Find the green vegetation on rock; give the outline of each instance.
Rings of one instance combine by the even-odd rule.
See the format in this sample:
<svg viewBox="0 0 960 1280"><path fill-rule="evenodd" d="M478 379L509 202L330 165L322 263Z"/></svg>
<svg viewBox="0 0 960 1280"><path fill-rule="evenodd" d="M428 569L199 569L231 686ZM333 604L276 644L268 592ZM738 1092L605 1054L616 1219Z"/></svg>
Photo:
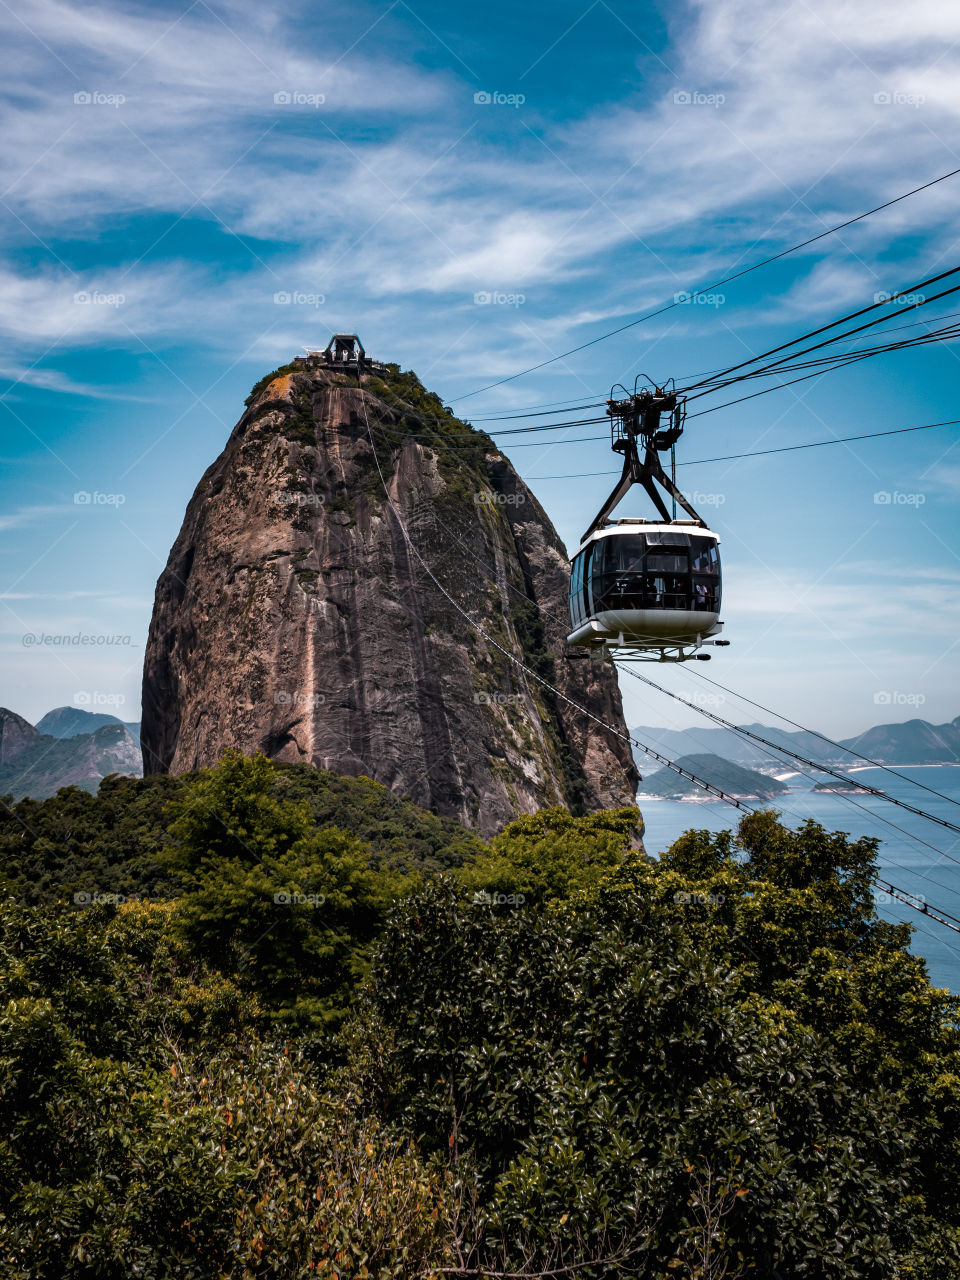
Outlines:
<svg viewBox="0 0 960 1280"><path fill-rule="evenodd" d="M474 489L470 489L468 475L487 485L484 457L487 452L498 452L497 447L488 435L454 416L437 395L427 390L413 371L401 371L398 365L390 364L386 376L365 378L365 385L398 415L399 421L387 429L400 435L408 433L436 452L441 473L448 484L454 486L458 496L472 502Z"/></svg>

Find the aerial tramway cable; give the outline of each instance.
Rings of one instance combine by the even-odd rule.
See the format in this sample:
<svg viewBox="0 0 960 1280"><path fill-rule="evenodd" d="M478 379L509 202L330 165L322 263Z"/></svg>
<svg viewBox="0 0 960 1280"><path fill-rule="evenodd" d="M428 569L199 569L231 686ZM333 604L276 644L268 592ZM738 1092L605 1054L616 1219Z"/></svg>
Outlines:
<svg viewBox="0 0 960 1280"><path fill-rule="evenodd" d="M765 450L750 451L734 455L723 455L711 458L679 461L676 466L690 466L744 459L831 445L854 442L960 424L960 419L955 419L912 427L901 428L788 446L783 446ZM526 480L544 480L575 479L583 477L617 474L614 470L590 473L574 473L559 475L522 477ZM548 448L552 444L573 443L566 441L558 441L538 446ZM597 440L605 437L591 437L590 440Z"/></svg>
<svg viewBox="0 0 960 1280"><path fill-rule="evenodd" d="M591 399L588 395L561 401L549 402L539 405L525 405L516 407L513 411L473 415L470 421L474 423L518 420L528 417L554 416L546 410L558 413L583 411L587 409L603 407L604 401ZM678 382L687 386L692 379L708 379L714 376L719 376L723 371L723 367L711 370L692 374L677 375ZM920 327L933 321L921 319L906 325L895 326L887 332L899 332ZM939 316L940 321L960 317L960 311ZM852 339L838 339L838 341L856 341Z"/></svg>
<svg viewBox="0 0 960 1280"><path fill-rule="evenodd" d="M470 398L483 392L505 384L577 353L669 311L687 300L709 292L784 258L823 239L959 174L959 167L906 192L861 214L837 224L818 234L749 266L689 293L683 300L677 299L645 314L626 324L519 372L453 399L451 403Z"/></svg>
<svg viewBox="0 0 960 1280"><path fill-rule="evenodd" d="M475 632L500 652L515 666L585 717L598 724L608 732L640 750L677 774L691 781L703 790L742 812L755 813L756 809L694 774L630 734L617 729L564 693L503 646L469 615L436 577L411 539L391 496L382 471L366 408L365 400L361 399L368 436L387 503L408 547L435 586ZM915 896L884 879L871 877L871 883L894 896L902 902L960 934L960 920L945 910L917 900Z"/></svg>
<svg viewBox="0 0 960 1280"><path fill-rule="evenodd" d="M767 355L806 340L845 321L841 320L800 336L766 353L723 371L715 378L691 385L677 393L692 401L742 382L764 377L775 377L806 369L813 370L798 377L689 415L697 417L739 404L841 367L893 351L906 350L960 338L960 323L945 326L910 338L881 343L867 349L829 353L810 361L799 361L799 356L858 337L867 329L891 319L898 312L883 316L770 363L729 378L723 375L743 368ZM523 427L490 430L478 429L482 434L499 437L532 434L596 425L605 421L605 415ZM917 309L960 291L960 283L950 289L909 305L906 310ZM469 439L478 434L476 429L463 432L444 433L448 439L458 438ZM850 315L858 316L887 303L879 303ZM695 396L686 396L687 391L703 387ZM433 422L446 424L450 418L433 418ZM423 425L429 426L430 420L418 417ZM951 275L960 271L958 267L944 274ZM898 293L890 297L911 296Z"/></svg>
<svg viewBox="0 0 960 1280"><path fill-rule="evenodd" d="M885 296L881 301L877 301L787 342L778 345L722 371L719 375L686 386L681 390L690 399L698 398L688 393L708 385L730 385L724 381L729 375L808 340L849 321L871 313L909 295L918 293L921 289L960 273L960 265ZM864 324L785 357L766 366L766 371L788 360L852 336L891 318L919 308L957 292L960 286L956 286L929 297L921 297L918 301L905 305L901 310L878 317Z"/></svg>
<svg viewBox="0 0 960 1280"><path fill-rule="evenodd" d="M775 711L716 681L699 671L692 672L699 679L743 701L767 714L772 715L797 729L820 739L829 745L847 753L860 760L871 767L878 768L947 802L960 807L960 802L930 787L918 780L909 778L890 766L874 760L851 748L833 740L818 731L810 729Z"/></svg>
<svg viewBox="0 0 960 1280"><path fill-rule="evenodd" d="M550 402L540 405L519 406L512 411L476 415L471 417L471 423L482 423L515 421L528 418L545 417L581 412L591 408L602 408L605 402L587 397L580 397L564 401ZM676 376L681 385L690 385L693 379L701 379L704 385L712 378L721 376L724 371L722 367L708 371ZM886 332L893 333L916 328L933 323L933 320L922 319L906 325L897 325ZM937 317L941 320L960 318L960 312L953 312ZM838 343L858 340L854 337L837 337ZM495 429L489 434L501 434ZM892 295L885 300L892 300Z"/></svg>
<svg viewBox="0 0 960 1280"><path fill-rule="evenodd" d="M954 862L958 861L949 853L932 844L916 834L896 824L879 812L874 812L858 802L853 796L844 792L836 792L838 797L858 810L934 853ZM934 878L925 872L912 868L913 872L925 881L948 893L957 893L956 889ZM801 819L802 815L798 814L795 809L788 809L782 798L777 801L778 807L796 819ZM769 759L776 762L776 758L770 749L760 748ZM806 777L810 777L810 773L804 773L804 767L797 765L797 772ZM904 871L911 870L895 861L893 865Z"/></svg>
<svg viewBox="0 0 960 1280"><path fill-rule="evenodd" d="M743 727L734 725L716 713L700 706L695 706L698 712L723 727L736 733L741 737L760 743L786 757L843 781L848 781L847 775L838 772L828 766L812 760L791 749L773 742ZM883 799L916 815L924 818L960 835L960 826L890 795L866 784L863 789L873 796ZM688 706L692 706L674 692L665 688L641 673L627 669L631 676L671 698ZM953 861L960 864L960 859L944 854Z"/></svg>

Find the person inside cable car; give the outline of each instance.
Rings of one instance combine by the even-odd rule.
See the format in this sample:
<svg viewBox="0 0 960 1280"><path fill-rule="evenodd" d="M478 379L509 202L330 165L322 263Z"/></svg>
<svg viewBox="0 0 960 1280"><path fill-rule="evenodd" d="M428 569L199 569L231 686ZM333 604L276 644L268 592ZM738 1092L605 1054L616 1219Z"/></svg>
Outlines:
<svg viewBox="0 0 960 1280"><path fill-rule="evenodd" d="M705 573L709 573L715 571L715 564L716 558L715 554L711 557L711 551L715 552L715 547L703 547L693 550L693 562L691 567L694 572Z"/></svg>
<svg viewBox="0 0 960 1280"><path fill-rule="evenodd" d="M673 576L666 579L665 587L663 595L662 606L667 609L684 609L688 607L688 600L687 579L677 576Z"/></svg>
<svg viewBox="0 0 960 1280"><path fill-rule="evenodd" d="M663 581L646 575L643 581L643 590L639 608L648 609L661 607Z"/></svg>

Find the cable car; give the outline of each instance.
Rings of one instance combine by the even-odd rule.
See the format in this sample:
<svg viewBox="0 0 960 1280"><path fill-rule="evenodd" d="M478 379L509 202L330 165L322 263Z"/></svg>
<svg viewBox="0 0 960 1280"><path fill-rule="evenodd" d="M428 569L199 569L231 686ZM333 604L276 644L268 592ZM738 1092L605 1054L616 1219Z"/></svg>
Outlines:
<svg viewBox="0 0 960 1280"><path fill-rule="evenodd" d="M658 454L674 447L683 429L684 405L675 392L656 388L632 395L623 400L609 399L607 411L612 420L612 449L625 455L622 477L583 537L572 563L569 590L571 627L567 642L603 657L663 661L708 660L710 655L699 652L704 646L728 644L719 638L722 583L718 535L710 530L664 470ZM643 487L654 503L659 519L609 519L610 514L635 483ZM667 508L657 484L673 499L673 515ZM676 519L678 502L690 518ZM642 459L637 442L645 446Z"/></svg>

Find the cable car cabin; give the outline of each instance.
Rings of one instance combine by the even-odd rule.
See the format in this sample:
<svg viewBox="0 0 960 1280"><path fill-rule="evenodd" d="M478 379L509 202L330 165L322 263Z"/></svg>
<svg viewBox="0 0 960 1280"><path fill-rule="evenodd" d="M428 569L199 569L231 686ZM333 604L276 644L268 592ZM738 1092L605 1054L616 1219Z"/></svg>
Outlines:
<svg viewBox="0 0 960 1280"><path fill-rule="evenodd" d="M720 633L721 579L718 537L698 521L657 522L639 519L624 519L590 531L572 562L569 597L572 631L566 640L573 645L623 650L665 661L683 661L708 638Z"/></svg>

